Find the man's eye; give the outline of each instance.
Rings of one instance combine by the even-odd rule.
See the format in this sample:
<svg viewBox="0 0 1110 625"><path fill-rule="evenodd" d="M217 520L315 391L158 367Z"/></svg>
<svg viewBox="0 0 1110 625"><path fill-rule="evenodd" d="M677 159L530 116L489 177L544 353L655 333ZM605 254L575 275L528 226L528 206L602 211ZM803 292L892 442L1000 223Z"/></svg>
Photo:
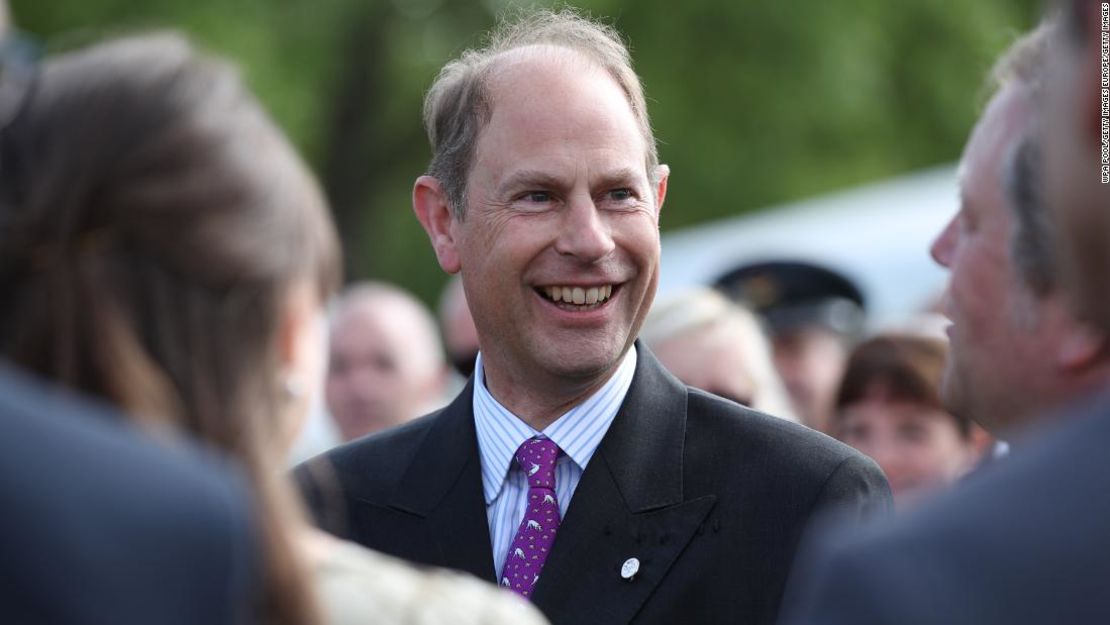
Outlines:
<svg viewBox="0 0 1110 625"><path fill-rule="evenodd" d="M625 201L633 198L634 196L631 189L625 188L615 189L609 192L610 196L613 200L620 201Z"/></svg>
<svg viewBox="0 0 1110 625"><path fill-rule="evenodd" d="M539 203L546 203L551 201L552 197L550 193L542 191L531 191L524 195L524 199L530 202Z"/></svg>

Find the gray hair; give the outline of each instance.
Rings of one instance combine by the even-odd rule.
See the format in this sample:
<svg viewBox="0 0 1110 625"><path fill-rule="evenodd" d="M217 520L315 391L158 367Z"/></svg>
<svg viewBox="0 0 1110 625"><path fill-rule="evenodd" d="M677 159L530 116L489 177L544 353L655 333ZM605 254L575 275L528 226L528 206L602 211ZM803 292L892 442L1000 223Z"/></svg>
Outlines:
<svg viewBox="0 0 1110 625"><path fill-rule="evenodd" d="M1037 296L1045 295L1056 289L1056 263L1052 246L1051 224L1043 202L1043 162L1039 135L1036 128L1031 127L1026 130L1003 164L1003 183L1005 192L1015 219L1015 228L1011 239L1010 252L1021 279ZM1019 84L1035 102L1041 97L1051 45L1060 28L1056 21L1046 20L1033 30L1015 41L993 68L989 83L998 91L1012 84Z"/></svg>
<svg viewBox="0 0 1110 625"><path fill-rule="evenodd" d="M1043 160L1039 143L1035 132L1027 132L1011 152L1007 162L1004 183L1015 217L1015 226L1011 242L1010 252L1020 277L1036 295L1045 296L1057 288L1057 264L1052 244L1051 222L1044 205L1042 178L1043 174Z"/></svg>
<svg viewBox="0 0 1110 625"><path fill-rule="evenodd" d="M443 68L425 97L423 114L425 127L433 154L427 173L440 181L456 220L465 218L467 182L480 132L489 121L493 105L488 80L505 52L534 45L550 45L579 53L608 72L625 94L645 140L647 150L645 166L648 178L654 185L657 176L658 154L647 111L642 84L633 69L629 52L620 35L613 27L588 19L570 9L557 11L543 10L523 14L518 19L501 21L483 48L467 50Z"/></svg>

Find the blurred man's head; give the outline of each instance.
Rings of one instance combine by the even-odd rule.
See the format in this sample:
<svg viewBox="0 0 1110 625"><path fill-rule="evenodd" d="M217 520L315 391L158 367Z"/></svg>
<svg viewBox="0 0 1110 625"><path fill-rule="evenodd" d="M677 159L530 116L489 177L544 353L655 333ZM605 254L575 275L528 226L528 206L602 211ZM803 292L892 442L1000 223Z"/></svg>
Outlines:
<svg viewBox="0 0 1110 625"><path fill-rule="evenodd" d="M395 287L380 283L364 283L348 289L338 302L332 316L329 366L326 389L327 405L344 439L348 440L410 420L433 408L442 396L445 368L443 352L434 320L428 310L411 295Z"/></svg>
<svg viewBox="0 0 1110 625"><path fill-rule="evenodd" d="M441 296L439 308L439 319L442 333L449 360L459 374L467 379L473 372L479 350L478 333L467 302L461 278L455 276L450 279Z"/></svg>
<svg viewBox="0 0 1110 625"><path fill-rule="evenodd" d="M827 433L829 417L848 353L865 325L864 298L857 286L848 278L828 268L806 262L776 260L745 265L728 272L716 281L716 286L733 300L750 307L765 321L771 337L775 367L785 385L795 412L803 424Z"/></svg>
<svg viewBox="0 0 1110 625"><path fill-rule="evenodd" d="M1005 438L1050 409L1080 393L1106 373L1100 357L1102 338L1073 316L1060 298L1040 189L1043 182L1035 124L1035 102L1041 92L1051 31L1046 25L1015 43L995 68L994 79L997 88L965 147L960 174L960 209L931 247L934 259L951 271L943 308L950 321L951 350L943 386L945 404L952 413L978 421L994 434Z"/></svg>
<svg viewBox="0 0 1110 625"><path fill-rule="evenodd" d="M1110 331L1110 299L1107 295L1107 286L1110 281L1110 175L1110 150L1104 142L1110 140L1110 109L1103 101L1102 90L1106 88L1100 42L1110 24L1110 17L1105 3L1089 0L1068 0L1063 2L1063 23L1054 50L1045 101L1044 137L1047 175L1046 194L1057 230L1060 267L1065 290L1080 314L1104 330Z"/></svg>

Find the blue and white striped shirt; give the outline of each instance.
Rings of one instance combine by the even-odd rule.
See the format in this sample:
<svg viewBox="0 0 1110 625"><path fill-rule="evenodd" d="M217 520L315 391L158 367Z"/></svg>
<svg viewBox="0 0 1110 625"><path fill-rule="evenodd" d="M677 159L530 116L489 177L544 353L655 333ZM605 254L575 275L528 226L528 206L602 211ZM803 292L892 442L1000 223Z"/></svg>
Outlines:
<svg viewBox="0 0 1110 625"><path fill-rule="evenodd" d="M638 358L634 346L628 352L617 371L605 385L590 397L561 416L542 432L538 432L514 415L494 398L485 385L481 354L476 361L473 404L494 563L498 579L500 579L506 554L524 516L528 489L527 477L514 460L515 452L523 442L538 435L554 441L563 452L556 463L556 493L561 517L565 517L571 499L584 471L624 400L633 378Z"/></svg>

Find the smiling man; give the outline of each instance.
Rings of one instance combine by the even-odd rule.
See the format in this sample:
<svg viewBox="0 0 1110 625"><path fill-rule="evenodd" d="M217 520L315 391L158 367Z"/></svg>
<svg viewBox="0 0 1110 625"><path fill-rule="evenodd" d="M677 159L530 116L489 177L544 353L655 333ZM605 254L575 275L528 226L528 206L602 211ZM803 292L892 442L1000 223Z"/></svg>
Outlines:
<svg viewBox="0 0 1110 625"><path fill-rule="evenodd" d="M666 372L636 338L655 294L659 270L659 212L666 195L669 170L659 163L641 86L617 33L569 12L540 12L502 27L484 50L468 51L445 67L427 96L424 115L434 156L428 172L414 183L413 205L445 272L460 273L482 347L472 380L450 406L415 422L340 448L324 457L338 478L348 534L364 544L411 560L463 569L531 599L554 623L773 623L799 538L813 516L834 511L858 515L889 507L889 488L873 462L823 435L686 387ZM309 483L318 517L327 503Z"/></svg>

